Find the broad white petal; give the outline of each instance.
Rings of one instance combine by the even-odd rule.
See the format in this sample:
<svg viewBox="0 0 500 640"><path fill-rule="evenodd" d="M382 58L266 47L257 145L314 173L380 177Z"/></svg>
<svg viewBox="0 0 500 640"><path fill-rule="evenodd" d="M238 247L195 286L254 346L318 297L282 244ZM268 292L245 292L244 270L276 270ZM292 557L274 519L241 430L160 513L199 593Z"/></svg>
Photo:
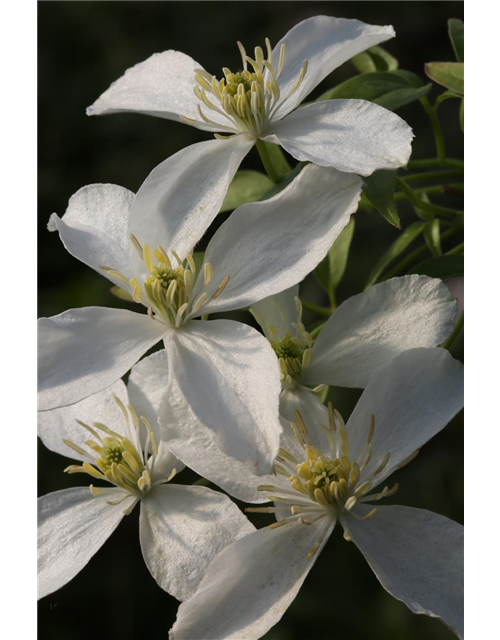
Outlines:
<svg viewBox="0 0 500 640"><path fill-rule="evenodd" d="M349 419L347 425L350 459L356 459L364 448L370 428L371 416L375 415L375 429L372 441L373 452L369 463L362 473L362 477L369 478L381 464L387 452L391 455L387 466L373 481L374 487L384 481L407 458L445 427L463 406L463 365L452 357L446 349L414 349L404 352L378 373L367 386Z"/></svg>
<svg viewBox="0 0 500 640"><path fill-rule="evenodd" d="M109 184L94 184L82 188L70 198L67 210L62 218L52 213L48 227L51 232L57 230L64 245L68 252L104 276L109 277L103 267L108 267L120 272L129 279L133 277L133 273L130 257L131 242L127 233L128 219L135 195L130 191L120 186ZM116 284L121 284L116 279L108 278Z"/></svg>
<svg viewBox="0 0 500 640"><path fill-rule="evenodd" d="M247 464L249 469L257 475L269 473L279 447L281 428L279 421L278 402L280 387L278 362L273 350L266 339L254 329L241 323L228 320L215 320L204 322L193 321L182 330L174 332L166 343L171 371L196 416L216 434L218 446L229 455Z"/></svg>
<svg viewBox="0 0 500 640"><path fill-rule="evenodd" d="M127 372L140 357L166 334L169 329L159 322L154 321L147 315L124 310L98 307L87 307L68 311L50 318L41 318L38 323L39 410L47 410L74 403L109 386Z"/></svg>
<svg viewBox="0 0 500 640"><path fill-rule="evenodd" d="M304 371L303 378L307 385L328 384L339 386L364 388L375 374L395 357L407 349L419 347L436 347L444 342L453 329L456 316L456 302L441 280L418 275L410 275L385 281L343 302L327 321L319 334L314 346L312 361Z"/></svg>
<svg viewBox="0 0 500 640"><path fill-rule="evenodd" d="M204 487L168 484L156 487L141 501L140 530L140 541L145 562L159 586L179 600L183 601L194 594L211 560L224 549L239 538L253 532L255 528L230 498L223 494Z"/></svg>
<svg viewBox="0 0 500 640"><path fill-rule="evenodd" d="M123 512L129 503L113 506L105 503L109 496L93 496L87 487L68 489L48 494L38 499L38 598L41 598L57 590L74 578L85 566L113 532L123 517Z"/></svg>
<svg viewBox="0 0 500 640"><path fill-rule="evenodd" d="M415 613L438 617L463 639L464 628L464 588L463 584L464 556L463 526L443 516L425 510L399 506L380 506L376 515L367 521L358 520L346 513L345 523L353 540L365 557L382 585L391 595L403 602Z"/></svg>
<svg viewBox="0 0 500 640"><path fill-rule="evenodd" d="M281 119L303 101L308 94L331 72L358 53L394 37L395 33L392 26L379 26L366 24L357 20L342 19L322 15L306 19L292 28L278 43L273 51L273 64L277 66L281 45L285 44L285 55L283 68L279 77L279 83L281 95L281 103L274 118ZM296 85L304 60L308 62L307 71L303 81L297 90L289 99L285 100Z"/></svg>
<svg viewBox="0 0 500 640"><path fill-rule="evenodd" d="M134 234L142 245L149 244L153 249L161 245L168 251L174 249L182 259L192 249L202 236L219 211L232 179L243 159L255 143L244 135L237 135L230 139L206 141L189 146L170 157L154 169L138 191L130 215L128 232ZM132 256L139 274L145 269L135 249Z"/></svg>
<svg viewBox="0 0 500 640"><path fill-rule="evenodd" d="M214 276L206 292L214 290L222 279L229 275L229 282L220 296L203 307L203 313L208 313L240 308L284 290L299 282L319 264L357 207L361 191L361 181L357 176L341 173L331 168L318 167L311 164L305 167L287 188L269 200L241 205L218 230L208 245L205 255L205 262L212 264Z"/></svg>
<svg viewBox="0 0 500 640"><path fill-rule="evenodd" d="M339 99L310 104L298 109L279 122L273 123L264 139L279 144L295 158L302 161L309 161L321 166L331 166L341 171L367 176L379 169L395 169L407 165L411 152L412 129L399 116L371 102L356 99L343 100Z"/></svg>
<svg viewBox="0 0 500 640"><path fill-rule="evenodd" d="M197 128L210 131L218 131L222 128L211 126L200 120L197 105L200 101L194 96L195 80L195 71L204 68L185 53L169 50L155 55L127 70L124 75L112 84L87 111L87 115L101 115L122 112L135 112L178 121L180 114L197 121ZM214 112L210 112L210 118L224 126L227 121Z"/></svg>
<svg viewBox="0 0 500 640"><path fill-rule="evenodd" d="M68 440L92 454L91 450L86 447L85 441L93 438L91 434L75 421L79 420L91 426L95 421L105 425L114 431L128 438L134 443L136 442L135 432L132 426L125 421L123 414L113 397L115 394L126 406L128 402L127 388L120 379L104 390L94 394L74 404L47 411L38 412L38 434L46 447L55 452L69 458L83 461L89 459L82 456L64 444L63 439Z"/></svg>
<svg viewBox="0 0 500 640"><path fill-rule="evenodd" d="M264 528L254 532L231 545L211 562L195 595L179 607L176 621L170 633L170 640L191 640L195 639L212 640L257 640L279 621L295 597L333 529L334 522L321 520L309 526L297 522L274 529ZM311 559L307 556L320 536L324 536L322 546Z"/></svg>
<svg viewBox="0 0 500 640"><path fill-rule="evenodd" d="M279 293L270 296L252 304L251 311L257 321L268 339L280 341L288 330L292 336L296 334L296 330L290 324L298 322L298 311L295 299L299 294L299 285L297 284ZM269 328L269 326L273 327L276 332L276 336Z"/></svg>

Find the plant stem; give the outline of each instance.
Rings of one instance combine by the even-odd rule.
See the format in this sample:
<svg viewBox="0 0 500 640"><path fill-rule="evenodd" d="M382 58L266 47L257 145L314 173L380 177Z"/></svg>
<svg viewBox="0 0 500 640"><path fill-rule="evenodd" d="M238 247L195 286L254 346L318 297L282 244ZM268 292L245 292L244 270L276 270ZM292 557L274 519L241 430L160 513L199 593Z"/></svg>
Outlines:
<svg viewBox="0 0 500 640"><path fill-rule="evenodd" d="M320 315L328 317L331 315L333 310L311 303L305 300L301 299L301 304L302 302L303 307Z"/></svg>
<svg viewBox="0 0 500 640"><path fill-rule="evenodd" d="M441 345L441 347L449 350L454 341L460 332L464 324L464 312L462 312L456 323L453 331L449 338Z"/></svg>
<svg viewBox="0 0 500 640"><path fill-rule="evenodd" d="M410 160L408 164L408 169L419 169L430 168L438 166L441 164L436 158L428 159ZM458 168L463 168L465 164L461 160L450 158L445 158L444 162L446 166L455 166Z"/></svg>
<svg viewBox="0 0 500 640"><path fill-rule="evenodd" d="M445 147L443 133L437 113L436 108L430 104L426 96L424 96L419 100L430 119L435 138L437 159L440 165L444 165L446 161Z"/></svg>
<svg viewBox="0 0 500 640"><path fill-rule="evenodd" d="M400 178L396 178L396 184L401 192L405 194L410 202L417 208L423 211L437 215L455 217L464 213L463 211L437 205L425 201L419 198L409 186Z"/></svg>
<svg viewBox="0 0 500 640"><path fill-rule="evenodd" d="M462 254L464 250L464 242L463 242L446 252L445 255L449 255Z"/></svg>
<svg viewBox="0 0 500 640"><path fill-rule="evenodd" d="M256 144L256 147L260 157L263 165L269 177L274 183L278 183L281 178L274 166L270 157L264 141L258 140Z"/></svg>
<svg viewBox="0 0 500 640"><path fill-rule="evenodd" d="M455 169L449 169L449 170L430 172L424 172L406 175L400 178L406 183L411 182L431 180L438 179L441 181L451 178L457 177L463 175L463 170Z"/></svg>

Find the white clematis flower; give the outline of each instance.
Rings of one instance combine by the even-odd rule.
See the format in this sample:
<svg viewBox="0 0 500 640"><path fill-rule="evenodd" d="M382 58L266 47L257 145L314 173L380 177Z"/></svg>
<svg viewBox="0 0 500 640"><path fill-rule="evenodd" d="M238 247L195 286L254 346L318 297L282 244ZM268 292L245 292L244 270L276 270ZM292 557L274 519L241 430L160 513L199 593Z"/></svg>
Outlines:
<svg viewBox="0 0 500 640"><path fill-rule="evenodd" d="M398 506L374 506L370 504L395 493L398 485L371 493L393 473L413 459L423 445L443 428L463 406L463 366L442 349L414 349L402 353L369 382L347 424L330 406L321 425L307 427L299 412L292 428L294 435L287 434L275 465L276 475L272 484L258 487L274 503L274 507L256 507L253 511L275 513L277 522L236 541L211 562L194 596L180 606L176 623L171 631L171 640L257 640L277 623L293 600L338 521L344 529L344 537L358 546L385 589L415 612L440 618L461 637L463 630L463 527L447 518L424 510Z"/></svg>
<svg viewBox="0 0 500 640"><path fill-rule="evenodd" d="M69 473L87 473L95 480L111 483L109 488L92 486L67 489L45 495L38 500L38 570L39 598L54 592L76 576L105 542L123 518L140 502L140 542L145 562L159 586L180 600L192 595L210 560L231 542L253 531L254 527L228 497L205 487L169 484L173 477L185 466L171 454L159 437L155 408L158 395L158 386L135 385L130 394L140 414L129 403L129 395L123 382L118 381L108 389L71 406L40 413L39 436L49 449L66 456L70 455L80 461L64 470Z"/></svg>
<svg viewBox="0 0 500 640"><path fill-rule="evenodd" d="M195 217L174 210L168 219L135 209L133 193L113 185L92 185L75 193L63 218L53 215L49 227L56 230L70 253L106 276L149 310L147 314L98 307L70 310L52 318L41 319L39 341L40 409L50 409L78 401L116 382L151 346L163 339L168 355L168 377L175 377L194 412L217 433L220 447L233 457L247 462L255 472L268 473L278 449L281 429L278 416L279 372L276 358L267 340L256 330L241 323L228 320L196 321L203 314L239 309L293 285L315 268L355 211L360 196L361 178L309 164L288 187L272 199L239 207L214 235L206 249L204 264L198 272L190 252L203 232Z"/></svg>
<svg viewBox="0 0 500 640"><path fill-rule="evenodd" d="M412 130L399 116L375 104L362 100L329 100L296 108L328 74L355 55L394 36L392 26L373 26L357 21L317 15L298 24L273 49L266 38L266 56L260 47L255 48L255 60L249 57L239 42L243 70L235 73L223 67L224 78L218 79L206 71L190 57L178 51L164 51L131 68L104 93L87 111L90 116L128 111L182 121L225 138L196 144L179 152L155 168L139 192L137 206L145 210L153 193L156 205L165 216L169 215L173 198L181 199L194 214L208 226L219 210L228 187L240 163L259 139L279 144L296 159L366 176L378 169L395 169L407 164L411 151ZM182 173L182 190L177 186Z"/></svg>
<svg viewBox="0 0 500 640"><path fill-rule="evenodd" d="M280 399L280 413L288 420L294 420L294 411L298 410L312 416L323 411L323 405L310 387L317 389L324 385L358 388L366 387L371 378L395 357L405 350L420 347L436 347L444 342L452 332L457 314L457 303L441 280L418 275L409 275L388 280L346 300L332 314L321 329L314 343L301 321L302 308L298 295L298 285L254 304L251 310L270 342L279 360L282 388Z"/></svg>

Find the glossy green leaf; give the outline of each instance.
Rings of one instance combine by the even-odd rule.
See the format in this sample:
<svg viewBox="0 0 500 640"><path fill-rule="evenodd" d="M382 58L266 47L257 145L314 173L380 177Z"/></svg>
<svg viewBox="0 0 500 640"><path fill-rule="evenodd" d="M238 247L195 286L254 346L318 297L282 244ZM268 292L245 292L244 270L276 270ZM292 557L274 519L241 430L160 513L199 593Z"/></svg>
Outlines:
<svg viewBox="0 0 500 640"><path fill-rule="evenodd" d="M425 72L427 76L435 82L463 96L464 94L464 62L430 62L425 65Z"/></svg>
<svg viewBox="0 0 500 640"><path fill-rule="evenodd" d="M342 279L345 272L351 243L355 226L355 220L352 216L349 222L339 235L323 260L314 270L314 274L318 282L331 298L331 293L335 290Z"/></svg>
<svg viewBox="0 0 500 640"><path fill-rule="evenodd" d="M394 192L396 180L396 172L388 170L380 170L375 172L370 176L363 179L363 193L370 202L389 223L399 229L401 228L400 221L396 206L394 200Z"/></svg>
<svg viewBox="0 0 500 640"><path fill-rule="evenodd" d="M420 98L428 93L433 85L429 84L425 85L419 76L410 72L397 70L398 71L365 73L352 78L322 94L316 101L332 99L362 99L371 101L390 110L395 110Z"/></svg>
<svg viewBox="0 0 500 640"><path fill-rule="evenodd" d="M110 291L113 295L122 300L129 302L134 302L134 300L131 294L117 285L113 285L110 289Z"/></svg>
<svg viewBox="0 0 500 640"><path fill-rule="evenodd" d="M265 174L255 171L238 171L232 181L221 208L220 213L230 211L245 203L252 202L259 200L274 184Z"/></svg>
<svg viewBox="0 0 500 640"><path fill-rule="evenodd" d="M448 20L448 32L451 43L453 47L456 58L458 62L464 62L464 25L463 21L458 19L453 18Z"/></svg>
<svg viewBox="0 0 500 640"><path fill-rule="evenodd" d="M427 260L417 265L408 272L416 274L425 275L438 278L448 278L460 276L464 274L464 255L444 255Z"/></svg>
<svg viewBox="0 0 500 640"><path fill-rule="evenodd" d="M427 223L425 222L415 222L402 231L398 237L377 262L370 273L365 288L366 289L373 285L378 279L386 267L410 245L423 231Z"/></svg>
<svg viewBox="0 0 500 640"><path fill-rule="evenodd" d="M398 60L393 56L379 46L375 46L353 57L351 61L359 72L363 74L366 73L380 71L390 71L398 68Z"/></svg>

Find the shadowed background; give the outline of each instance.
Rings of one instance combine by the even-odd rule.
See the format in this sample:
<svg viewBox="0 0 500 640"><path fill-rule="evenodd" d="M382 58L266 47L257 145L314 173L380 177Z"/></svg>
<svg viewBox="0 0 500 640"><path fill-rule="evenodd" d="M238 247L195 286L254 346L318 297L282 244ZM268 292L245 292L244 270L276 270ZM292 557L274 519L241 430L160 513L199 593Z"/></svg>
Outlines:
<svg viewBox="0 0 500 640"><path fill-rule="evenodd" d="M267 36L274 44L300 20L319 14L358 19L373 24L393 24L398 37L382 45L400 61L400 68L422 75L425 61L454 59L445 24L449 17L463 18L462 2L39 2L39 316L55 315L69 308L91 305L127 307L109 292L109 282L68 255L56 235L45 230L51 212L64 213L69 197L84 185L99 182L115 183L136 191L156 165L185 146L209 138L209 134L170 120L127 114L88 119L84 111L123 71L157 52L172 48L185 52L218 77L224 65L236 71L241 61L235 41L241 40L249 52ZM65 588L39 602L39 636L42 640L100 638L165 637L176 616L177 602L158 588L142 561L138 537L138 508L122 524L84 570ZM268 640L297 640L301 638L365 640L444 640L455 637L438 621L415 615L383 590L359 552L336 530L282 621L264 637ZM463 482L462 418L458 416L449 427L426 446L415 461L396 475L401 489L389 502L429 509L462 522ZM357 224L346 274L338 290L339 301L361 291L372 265L399 233L375 213L356 213ZM62 474L69 461L39 446L39 495L87 482L81 477ZM413 159L434 155L432 130L418 102L397 111L414 128ZM450 100L439 109L449 156L461 157L463 138L458 125L458 101ZM360 393L354 390L332 390L330 396L346 419ZM332 74L313 92L312 97L354 75L356 69L348 62ZM322 291L310 276L300 291L310 302L327 303ZM255 149L243 162L242 168L263 170ZM415 219L411 207L401 204L399 210L404 227ZM186 470L175 481L191 484L197 477ZM242 312L230 316L251 323L250 315ZM228 216L220 215L206 237ZM253 521L261 527L268 519L256 516ZM453 355L462 358L460 340Z"/></svg>

